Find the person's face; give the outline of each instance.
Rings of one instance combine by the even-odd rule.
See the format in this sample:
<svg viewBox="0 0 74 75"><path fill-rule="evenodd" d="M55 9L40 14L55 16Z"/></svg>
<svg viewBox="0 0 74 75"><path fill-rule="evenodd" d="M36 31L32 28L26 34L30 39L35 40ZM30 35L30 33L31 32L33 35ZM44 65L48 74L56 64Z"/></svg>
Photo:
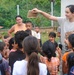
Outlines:
<svg viewBox="0 0 74 75"><path fill-rule="evenodd" d="M59 38L61 36L60 32L58 32L57 35Z"/></svg>
<svg viewBox="0 0 74 75"><path fill-rule="evenodd" d="M50 36L49 35L49 40L54 43L55 39L54 37Z"/></svg>
<svg viewBox="0 0 74 75"><path fill-rule="evenodd" d="M39 28L37 26L35 29L36 32L39 32Z"/></svg>
<svg viewBox="0 0 74 75"><path fill-rule="evenodd" d="M67 46L69 49L73 47L72 46L69 41L68 39L64 42L66 42Z"/></svg>
<svg viewBox="0 0 74 75"><path fill-rule="evenodd" d="M66 8L65 11L65 15L68 19L72 19L74 16L73 12L72 14L69 8Z"/></svg>
<svg viewBox="0 0 74 75"><path fill-rule="evenodd" d="M21 19L23 18L17 17L16 19L16 23L19 24L21 24L23 20Z"/></svg>
<svg viewBox="0 0 74 75"><path fill-rule="evenodd" d="M14 44L12 44L13 48L16 49L18 48L18 43L17 45L14 41Z"/></svg>
<svg viewBox="0 0 74 75"><path fill-rule="evenodd" d="M10 44L8 43L9 41L8 37L7 39L3 39L3 41L6 45L7 46Z"/></svg>
<svg viewBox="0 0 74 75"><path fill-rule="evenodd" d="M26 23L26 25L27 29L31 30L32 28L32 24L30 23Z"/></svg>
<svg viewBox="0 0 74 75"><path fill-rule="evenodd" d="M6 49L7 51L7 46L5 44L3 51L1 53L3 57L5 54Z"/></svg>

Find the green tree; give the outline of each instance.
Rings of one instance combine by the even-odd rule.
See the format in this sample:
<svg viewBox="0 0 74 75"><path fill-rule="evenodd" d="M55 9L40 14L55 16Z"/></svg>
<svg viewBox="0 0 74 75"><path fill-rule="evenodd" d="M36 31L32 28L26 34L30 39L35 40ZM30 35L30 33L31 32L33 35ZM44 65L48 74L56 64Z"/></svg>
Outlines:
<svg viewBox="0 0 74 75"><path fill-rule="evenodd" d="M37 8L47 12L48 13L50 13L51 9L50 8L50 3L51 5L50 0L0 0L0 25L4 26L4 28L8 28L11 27L14 23L15 25L15 17L17 14L17 5L21 6L20 7L20 14L23 18L24 22L28 20L32 21L35 25L36 27L36 25L39 26L44 26L42 27L46 26L50 26L50 24L51 26L50 21L47 20L47 19L40 15L36 18L32 19L27 18L28 9L29 10L30 10L36 7ZM60 15L60 7L59 9L60 5L60 0L56 0L56 2L54 4L54 14L58 16Z"/></svg>

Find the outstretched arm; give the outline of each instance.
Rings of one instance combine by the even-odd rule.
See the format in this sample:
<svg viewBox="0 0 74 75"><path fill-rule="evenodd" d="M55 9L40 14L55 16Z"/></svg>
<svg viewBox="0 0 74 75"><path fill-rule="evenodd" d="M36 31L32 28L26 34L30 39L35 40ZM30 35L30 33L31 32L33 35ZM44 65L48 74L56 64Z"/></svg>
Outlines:
<svg viewBox="0 0 74 75"><path fill-rule="evenodd" d="M55 16L53 16L43 11L36 8L35 8L31 10L34 12L32 13L39 13L43 15L45 17L50 20L57 21L57 17Z"/></svg>

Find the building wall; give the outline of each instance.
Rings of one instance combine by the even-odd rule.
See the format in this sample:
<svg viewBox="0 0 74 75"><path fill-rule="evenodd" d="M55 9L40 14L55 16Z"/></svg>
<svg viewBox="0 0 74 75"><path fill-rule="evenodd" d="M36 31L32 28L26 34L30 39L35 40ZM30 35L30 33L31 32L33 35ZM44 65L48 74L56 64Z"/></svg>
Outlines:
<svg viewBox="0 0 74 75"><path fill-rule="evenodd" d="M65 8L67 5L74 4L74 0L61 0L61 16L65 16Z"/></svg>

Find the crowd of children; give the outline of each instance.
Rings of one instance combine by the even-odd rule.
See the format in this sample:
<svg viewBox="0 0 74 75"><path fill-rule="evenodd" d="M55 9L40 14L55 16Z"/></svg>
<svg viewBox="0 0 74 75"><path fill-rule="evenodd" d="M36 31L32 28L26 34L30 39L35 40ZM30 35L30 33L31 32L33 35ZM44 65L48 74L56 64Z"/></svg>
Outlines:
<svg viewBox="0 0 74 75"><path fill-rule="evenodd" d="M74 57L73 52L74 48L72 47L74 47L74 43L73 38L74 40L74 34L71 34L65 42L67 44L69 51L64 53L62 56L62 51L58 44L56 40L56 33L54 32L50 32L48 35L48 40L46 40L46 42L42 43L44 44L40 46L40 41L41 39L39 27L35 27L35 31L33 30L35 33L36 35L36 32L38 37L37 37L33 35L32 34L32 28L30 30L30 28L24 31L23 30L21 31L17 31L14 35L14 37L4 36L2 40L1 42L0 40L0 71L1 75L25 75L23 74L28 75L61 75L60 72L59 65L60 67L61 57L62 59L62 69L61 67L63 75L67 74L70 75L74 74L74 65L73 61ZM27 24L27 28L28 26L32 26L31 22L26 22L31 24Z"/></svg>
<svg viewBox="0 0 74 75"><path fill-rule="evenodd" d="M68 49L64 54L62 54L63 48L62 50L62 45L60 46L55 39L56 39L56 33L54 32L50 32L48 35L49 38L43 43L43 46L41 42L41 37L39 27L35 27L35 30L33 30L33 25L31 21L27 21L24 25L23 20L21 16L16 16L16 20L17 24L13 25L9 31L8 30L8 35L10 36L4 36L1 40L1 36L0 39L0 75L61 75L60 65L62 65L62 75L74 75L74 35L72 32L67 38L66 40L65 38L65 43ZM42 11L35 8L36 9L33 9L34 12L41 13L41 14L49 19L57 21L60 23L62 22L60 21L65 19L62 18L60 18L52 16ZM12 36L11 32L14 32L14 35ZM73 16L74 14L74 10L72 14ZM68 7L71 7L69 6L67 6L67 8L68 9ZM67 19L64 20L68 21L67 20ZM66 12L67 11L69 10L66 10ZM73 18L72 15L71 17ZM62 63L61 61L62 59ZM68 18L68 15L67 16ZM70 18L69 19L70 21Z"/></svg>

